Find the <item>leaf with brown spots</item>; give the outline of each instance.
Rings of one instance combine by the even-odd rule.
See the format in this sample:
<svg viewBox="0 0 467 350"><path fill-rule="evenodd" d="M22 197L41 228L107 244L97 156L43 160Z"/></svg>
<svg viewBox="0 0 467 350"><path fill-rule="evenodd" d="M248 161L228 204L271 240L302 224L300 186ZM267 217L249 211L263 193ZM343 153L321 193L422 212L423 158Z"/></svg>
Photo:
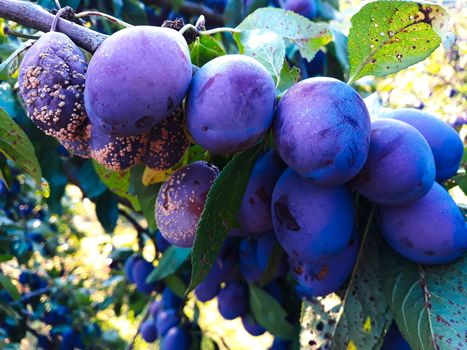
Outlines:
<svg viewBox="0 0 467 350"><path fill-rule="evenodd" d="M466 286L467 276L467 254L451 263L440 265L421 265L405 259L388 248L387 252L384 257L385 273L385 283L384 292L394 314L397 325L402 334L413 349L436 350L446 350L465 349L467 342L467 308L466 304L467 296Z"/></svg>
<svg viewBox="0 0 467 350"><path fill-rule="evenodd" d="M192 253L192 270L191 281L188 292L194 289L209 273L213 264L218 256L224 241L229 231L236 223L236 218L250 175L253 165L263 146L259 145L238 154L224 167L214 182L208 194L203 212L198 227Z"/></svg>
<svg viewBox="0 0 467 350"><path fill-rule="evenodd" d="M438 5L403 1L375 1L363 6L359 12L353 16L351 20L352 26L349 32L348 45L350 68L350 76L349 83L368 75L382 76L397 72L425 59L443 42L446 47L450 47L454 41L454 35L450 29L448 14L444 8Z"/></svg>
<svg viewBox="0 0 467 350"><path fill-rule="evenodd" d="M25 133L8 115L1 107L0 109L0 152L13 161L23 170L34 179L37 185L43 187L43 194L47 197L47 190L48 186L44 186L41 169L32 144L31 142Z"/></svg>

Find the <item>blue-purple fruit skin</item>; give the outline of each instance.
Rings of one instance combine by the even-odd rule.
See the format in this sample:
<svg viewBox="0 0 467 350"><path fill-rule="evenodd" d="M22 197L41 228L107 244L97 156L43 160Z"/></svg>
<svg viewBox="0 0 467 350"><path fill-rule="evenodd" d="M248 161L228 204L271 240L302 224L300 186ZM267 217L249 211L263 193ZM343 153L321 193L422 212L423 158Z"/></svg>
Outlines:
<svg viewBox="0 0 467 350"><path fill-rule="evenodd" d="M218 297L218 308L220 313L224 319L231 320L243 315L247 311L248 299L248 293L245 285L241 283L237 282L230 282L219 292Z"/></svg>
<svg viewBox="0 0 467 350"><path fill-rule="evenodd" d="M154 300L151 305L149 310L150 314L154 319L161 310L162 308L162 300Z"/></svg>
<svg viewBox="0 0 467 350"><path fill-rule="evenodd" d="M194 140L203 147L214 154L228 154L244 150L254 145L264 136L272 122L276 94L274 82L267 70L257 60L243 55L226 55L214 59L207 63L194 75L188 96L186 106L187 127Z"/></svg>
<svg viewBox="0 0 467 350"><path fill-rule="evenodd" d="M137 290L145 294L149 294L157 288L157 284L155 282L151 283L146 283L146 279L151 273L154 269L154 266L143 258L141 258L134 263L132 270L132 274Z"/></svg>
<svg viewBox="0 0 467 350"><path fill-rule="evenodd" d="M158 336L157 329L155 323L153 319L148 319L143 322L140 329L140 333L144 341L148 343L152 343L156 341Z"/></svg>
<svg viewBox="0 0 467 350"><path fill-rule="evenodd" d="M316 18L317 14L317 5L315 1L316 0L287 0L285 4L285 9L288 10L292 11L310 19Z"/></svg>
<svg viewBox="0 0 467 350"><path fill-rule="evenodd" d="M436 168L436 181L442 181L447 180L456 174L462 159L464 147L461 139L455 130L448 124L431 114L416 109L408 108L402 108L381 115L381 117L393 118L409 124L416 128L425 138L429 145L433 154Z"/></svg>
<svg viewBox="0 0 467 350"><path fill-rule="evenodd" d="M91 149L90 145L92 125L90 123L88 119L83 122L80 132L76 134L73 140L61 139L57 139L63 147L74 155L83 158L91 158Z"/></svg>
<svg viewBox="0 0 467 350"><path fill-rule="evenodd" d="M298 284L296 288L299 295L306 297L324 296L337 290L344 284L351 274L359 249L358 236L355 234L350 240L345 248L341 251L335 254L324 257L312 263L307 263L290 257L290 264L292 273Z"/></svg>
<svg viewBox="0 0 467 350"><path fill-rule="evenodd" d="M93 126L91 131L90 148L90 152L93 159L108 169L116 171L124 171L141 162L141 158L145 151L146 143L146 135L128 136L112 136L107 134L100 128Z"/></svg>
<svg viewBox="0 0 467 350"><path fill-rule="evenodd" d="M220 289L220 287L218 283L212 282L206 278L198 284L195 289L194 292L197 299L202 302L206 302L211 300L216 297Z"/></svg>
<svg viewBox="0 0 467 350"><path fill-rule="evenodd" d="M173 167L180 161L188 148L190 144L189 138L185 131L184 125L183 110L182 108L177 108L170 116L159 123L150 130L147 137L146 149L142 157L142 162L150 168L157 170L165 170Z"/></svg>
<svg viewBox="0 0 467 350"><path fill-rule="evenodd" d="M270 230L272 226L271 209L270 211L272 193L277 180L285 169L286 166L275 151L272 150L262 156L255 164L252 170L248 184L239 209L238 220L244 230L253 233L260 233Z"/></svg>
<svg viewBox="0 0 467 350"><path fill-rule="evenodd" d="M142 259L142 257L137 255L132 255L125 261L124 268L125 276L127 280L129 283L133 283L135 282L134 278L133 271L134 266L137 261Z"/></svg>
<svg viewBox="0 0 467 350"><path fill-rule="evenodd" d="M285 93L278 105L275 116L273 127L273 133L279 155L287 164L301 175L320 185L335 186L348 181L358 173L366 161L370 142L370 119L368 111L361 97L350 87L346 84L333 78L309 78L296 84Z"/></svg>
<svg viewBox="0 0 467 350"><path fill-rule="evenodd" d="M157 331L159 336L165 336L165 335L170 328L176 326L180 323L180 318L178 315L176 310L172 309L170 310L161 310L158 314L156 318L156 325Z"/></svg>
<svg viewBox="0 0 467 350"><path fill-rule="evenodd" d="M382 345L381 350L412 350L410 346L404 338L397 327L395 322L393 321L389 329L384 337L384 341Z"/></svg>
<svg viewBox="0 0 467 350"><path fill-rule="evenodd" d="M284 249L290 256L299 258L304 261L311 262L324 256L336 253L346 246L351 236L354 226L354 204L350 190L345 186L327 187L319 186L300 176L293 170L288 168L279 179L273 192L272 205L272 212L274 231L279 242Z"/></svg>
<svg viewBox="0 0 467 350"><path fill-rule="evenodd" d="M116 136L127 136L138 135L147 131L167 117L180 105L191 83L192 69L188 47L182 35L172 29L152 26L135 26L120 30L109 37L102 43L94 54L89 64L85 92L85 100L86 110L93 124Z"/></svg>
<svg viewBox="0 0 467 350"><path fill-rule="evenodd" d="M42 35L26 53L20 65L18 81L20 90L20 94L25 103L29 118L42 130L47 134L60 139L73 140L79 135L83 124L87 118L83 100L83 95L85 87L85 77L87 66L83 52L63 33L55 32L49 32Z"/></svg>
<svg viewBox="0 0 467 350"><path fill-rule="evenodd" d="M192 247L195 238L197 228L203 210L208 192L219 172L216 167L203 161L197 161L186 166L173 173L161 187L156 200L156 218L159 230L165 239L176 246L183 247Z"/></svg>
<svg viewBox="0 0 467 350"><path fill-rule="evenodd" d="M183 303L183 300L174 293L169 287L165 287L162 293L162 303L163 309L167 310L170 309L177 309L181 307Z"/></svg>
<svg viewBox="0 0 467 350"><path fill-rule="evenodd" d="M259 281L262 275L262 271L258 263L257 258L256 251L257 241L251 241L247 239L243 239L240 243L239 248L239 268L241 273L245 280L251 283L254 283Z"/></svg>
<svg viewBox="0 0 467 350"><path fill-rule="evenodd" d="M184 328L178 327L171 327L162 339L161 342L161 347L160 345L161 350L176 350L189 349L190 341L190 336L188 332Z"/></svg>
<svg viewBox="0 0 467 350"><path fill-rule="evenodd" d="M467 229L464 217L454 201L443 187L435 182L430 191L422 198L408 205L395 207L389 206L379 206L379 224L383 235L387 242L400 254L413 261L428 264L438 264L450 262L461 256L467 248Z"/></svg>
<svg viewBox="0 0 467 350"><path fill-rule="evenodd" d="M373 202L386 205L404 205L419 199L428 192L434 183L435 175L435 165L432 153L428 144L421 134L413 127L406 123L396 120L384 118L372 122L372 128L370 148L367 160L362 170L351 182L353 188Z"/></svg>
<svg viewBox="0 0 467 350"><path fill-rule="evenodd" d="M161 253L164 253L171 245L162 235L160 231L159 230L154 234L156 235L155 240L156 238L157 251Z"/></svg>
<svg viewBox="0 0 467 350"><path fill-rule="evenodd" d="M262 235L257 238L256 249L256 260L259 267L263 274L267 269L269 264L273 262L269 260L272 258L274 250L279 244L275 235L273 231L270 231L269 233ZM275 269L272 273L272 277L277 278L275 277L286 276L288 269L288 265L285 256L281 249L281 254L275 258L279 261L274 261Z"/></svg>
<svg viewBox="0 0 467 350"><path fill-rule="evenodd" d="M259 336L265 333L266 329L259 324L254 318L251 314L246 314L242 316L242 323L246 331L253 336Z"/></svg>

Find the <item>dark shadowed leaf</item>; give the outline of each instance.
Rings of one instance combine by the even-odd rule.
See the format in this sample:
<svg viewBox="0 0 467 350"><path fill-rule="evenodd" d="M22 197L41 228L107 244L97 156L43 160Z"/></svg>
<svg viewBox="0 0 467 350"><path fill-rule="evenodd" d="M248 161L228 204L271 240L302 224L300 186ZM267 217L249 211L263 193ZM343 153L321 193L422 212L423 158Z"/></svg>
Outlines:
<svg viewBox="0 0 467 350"><path fill-rule="evenodd" d="M93 199L101 195L107 189L105 185L98 176L93 164L93 160L87 160L81 165L76 174L78 179L80 183L80 186L84 193L88 198Z"/></svg>
<svg viewBox="0 0 467 350"><path fill-rule="evenodd" d="M175 274L172 274L164 278L164 281L169 288L178 296L181 298L185 298L185 292L187 288L186 284L179 275Z"/></svg>
<svg viewBox="0 0 467 350"><path fill-rule="evenodd" d="M154 282L163 279L168 276L176 272L181 265L187 260L191 253L191 248L183 248L174 246L170 246L163 254L162 258L159 260L158 264L150 275L146 279L147 283Z"/></svg>
<svg viewBox="0 0 467 350"><path fill-rule="evenodd" d="M2 285L4 290L6 290L13 300L19 300L20 296L20 295L17 289L14 285L9 278L2 273L0 273L0 285Z"/></svg>
<svg viewBox="0 0 467 350"><path fill-rule="evenodd" d="M116 196L110 191L107 190L95 199L96 210L96 214L99 221L107 233L111 233L115 229L117 222L119 214L118 209L118 201Z"/></svg>
<svg viewBox="0 0 467 350"><path fill-rule="evenodd" d="M349 32L349 40L348 44L350 65L350 83L366 75L382 76L402 70L428 57L439 45L442 41L447 47L451 46L454 40L454 34L450 31L447 12L444 8L438 5L401 1L377 1L366 4L351 20L352 26Z"/></svg>
<svg viewBox="0 0 467 350"><path fill-rule="evenodd" d="M394 315L398 328L413 349L440 350L464 349L467 342L466 338L467 310L466 304L467 296L466 286L467 276L467 254L453 262L448 264L428 266L410 262L388 248L387 252L384 257L385 267L385 286L384 291Z"/></svg>
<svg viewBox="0 0 467 350"><path fill-rule="evenodd" d="M257 156L262 147L260 144L252 148L236 155L224 168L216 179L208 194L204 210L199 223L193 248L192 261L193 266L191 279L191 283L187 292L192 290L206 277L219 254L224 241L227 236L228 232L233 225L243 197L248 181L251 170Z"/></svg>
<svg viewBox="0 0 467 350"><path fill-rule="evenodd" d="M292 339L294 334L294 327L286 320L287 314L279 303L273 297L263 290L253 284L249 284L249 301L251 310L253 315L260 325L262 326L272 334L283 339Z"/></svg>
<svg viewBox="0 0 467 350"><path fill-rule="evenodd" d="M293 42L299 49L302 56L307 60L311 60L319 49L328 43L333 39L328 24L313 22L302 16L290 11L286 11L282 9L270 8L262 8L249 15L236 29L245 30L261 29L273 32L280 36Z"/></svg>

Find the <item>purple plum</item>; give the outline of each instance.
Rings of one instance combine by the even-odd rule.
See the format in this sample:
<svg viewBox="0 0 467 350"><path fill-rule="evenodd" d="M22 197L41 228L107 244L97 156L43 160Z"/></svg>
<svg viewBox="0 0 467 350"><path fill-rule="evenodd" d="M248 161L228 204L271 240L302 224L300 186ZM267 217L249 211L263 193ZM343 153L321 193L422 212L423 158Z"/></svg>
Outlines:
<svg viewBox="0 0 467 350"><path fill-rule="evenodd" d="M259 324L251 314L246 314L242 316L242 323L246 331L253 336L259 336L265 333L266 329Z"/></svg>
<svg viewBox="0 0 467 350"><path fill-rule="evenodd" d="M247 56L239 55L225 55L214 59L207 63L195 74L187 99L186 107L187 127L194 140L203 147L214 154L228 154L244 150L256 144L266 133L272 121L276 94L274 82L267 70L256 60Z"/></svg>
<svg viewBox="0 0 467 350"><path fill-rule="evenodd" d="M172 327L167 331L166 335L162 338L160 348L162 350L176 350L189 349L190 345L190 336L188 332L184 328L178 327Z"/></svg>
<svg viewBox="0 0 467 350"><path fill-rule="evenodd" d="M150 26L136 26L120 30L109 37L102 43L94 54L89 64L84 95L86 110L93 124L103 129L108 133L117 136L132 136L141 134L148 131L154 126L169 116L181 103L190 85L192 74L192 68L188 46L183 36L173 29Z"/></svg>
<svg viewBox="0 0 467 350"><path fill-rule="evenodd" d="M379 222L382 233L387 242L400 254L407 258L416 262L428 264L438 264L450 262L461 256L467 248L467 229L464 217L454 201L443 187L435 182L430 191L420 199L407 205L395 207L389 206L379 206Z"/></svg>
<svg viewBox="0 0 467 350"><path fill-rule="evenodd" d="M218 174L218 169L214 166L202 161L197 161L186 166L173 173L161 187L156 200L156 217L159 229L166 240L175 245L181 247L191 247L194 241L198 224L205 204L207 194L211 186Z"/></svg>
<svg viewBox="0 0 467 350"><path fill-rule="evenodd" d="M429 145L433 154L436 168L436 181L442 181L447 180L456 174L463 155L464 147L461 139L455 130L448 124L433 115L416 109L406 108L402 108L380 115L383 117L396 119L409 124L416 128L425 138Z"/></svg>
<svg viewBox="0 0 467 350"><path fill-rule="evenodd" d="M156 282L148 283L146 282L146 278L150 275L154 268L153 264L143 258L140 258L134 262L132 270L132 275L137 288L141 292L146 294L150 294L151 292L156 290L157 286Z"/></svg>
<svg viewBox="0 0 467 350"><path fill-rule="evenodd" d="M258 263L257 258L256 251L257 241L251 241L247 239L243 239L240 243L239 250L239 268L241 273L245 280L251 283L254 283L259 281L262 275L262 271Z"/></svg>
<svg viewBox="0 0 467 350"><path fill-rule="evenodd" d="M273 133L279 155L287 164L302 176L311 180L317 184L331 186L340 185L354 177L362 168L366 160L370 142L370 119L368 111L361 97L350 87L346 84L333 78L309 78L296 84L285 93L278 105L273 126Z"/></svg>
<svg viewBox="0 0 467 350"><path fill-rule="evenodd" d="M243 315L247 311L248 303L248 294L246 286L242 283L238 282L230 282L219 292L218 297L218 307L219 311L223 318L228 320L232 320Z"/></svg>
<svg viewBox="0 0 467 350"><path fill-rule="evenodd" d="M155 323L153 319L149 319L144 321L141 325L140 329L140 333L144 341L148 343L152 343L156 341L158 336L157 329Z"/></svg>
<svg viewBox="0 0 467 350"><path fill-rule="evenodd" d="M282 175L277 183L273 193L272 208L273 224L277 239L286 252L292 257L296 257L306 262L311 262L324 256L339 252L346 246L352 234L354 226L354 204L350 190L344 185L333 187L324 187L316 185L312 182L299 176L293 169L289 168Z"/></svg>
<svg viewBox="0 0 467 350"><path fill-rule="evenodd" d="M156 323L157 333L161 336L165 336L165 335L169 329L173 327L178 325L180 322L180 318L178 315L176 310L170 309L172 310L161 310L158 314L156 318Z"/></svg>
<svg viewBox="0 0 467 350"><path fill-rule="evenodd" d="M55 32L49 32L42 35L26 53L20 65L18 81L21 96L25 103L29 118L43 131L47 134L63 140L74 140L81 132L83 125L87 118L83 100L83 94L85 87L85 76L87 66L83 52L63 33Z"/></svg>
<svg viewBox="0 0 467 350"><path fill-rule="evenodd" d="M372 123L370 149L367 161L361 171L352 181L352 186L371 201L386 205L404 205L419 199L428 192L434 183L435 173L435 165L432 153L428 144L421 134L413 127L406 123L391 119L378 119Z"/></svg>
<svg viewBox="0 0 467 350"><path fill-rule="evenodd" d="M264 232L270 230L272 226L271 209L270 211L272 193L277 180L285 169L286 165L282 161L275 151L269 151L260 158L255 164L252 170L246 190L242 200L238 215L238 220L244 230L249 232L256 233Z"/></svg>
<svg viewBox="0 0 467 350"><path fill-rule="evenodd" d="M285 7L286 10L289 10L301 15L310 19L314 19L317 15L317 4L315 0L286 0Z"/></svg>

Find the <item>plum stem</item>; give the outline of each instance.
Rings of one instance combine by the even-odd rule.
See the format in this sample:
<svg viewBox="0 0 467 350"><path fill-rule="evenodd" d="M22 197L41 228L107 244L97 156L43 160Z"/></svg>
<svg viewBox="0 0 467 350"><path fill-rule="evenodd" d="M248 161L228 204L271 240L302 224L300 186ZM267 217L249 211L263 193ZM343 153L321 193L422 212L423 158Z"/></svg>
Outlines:
<svg viewBox="0 0 467 350"><path fill-rule="evenodd" d="M60 8L57 12L53 21L52 22L50 29L51 32L55 32L57 27L58 21L61 15L67 11L67 10L66 6L65 8Z"/></svg>
<svg viewBox="0 0 467 350"><path fill-rule="evenodd" d="M84 11L75 15L76 18L80 18L88 16L99 16L104 18L123 27L128 28L133 26L133 25L123 21L113 16L97 11Z"/></svg>
<svg viewBox="0 0 467 350"><path fill-rule="evenodd" d="M179 31L179 32L182 36L187 30L191 29L195 30L198 34L199 32L198 30L195 26L191 24L187 24L183 26Z"/></svg>
<svg viewBox="0 0 467 350"><path fill-rule="evenodd" d="M241 30L228 27L218 27L220 28L215 28L210 30L202 31L199 32L200 35L211 35L224 32L236 33L240 33L241 31Z"/></svg>
<svg viewBox="0 0 467 350"><path fill-rule="evenodd" d="M61 5L59 0L55 0L56 7L59 9L61 9Z"/></svg>

